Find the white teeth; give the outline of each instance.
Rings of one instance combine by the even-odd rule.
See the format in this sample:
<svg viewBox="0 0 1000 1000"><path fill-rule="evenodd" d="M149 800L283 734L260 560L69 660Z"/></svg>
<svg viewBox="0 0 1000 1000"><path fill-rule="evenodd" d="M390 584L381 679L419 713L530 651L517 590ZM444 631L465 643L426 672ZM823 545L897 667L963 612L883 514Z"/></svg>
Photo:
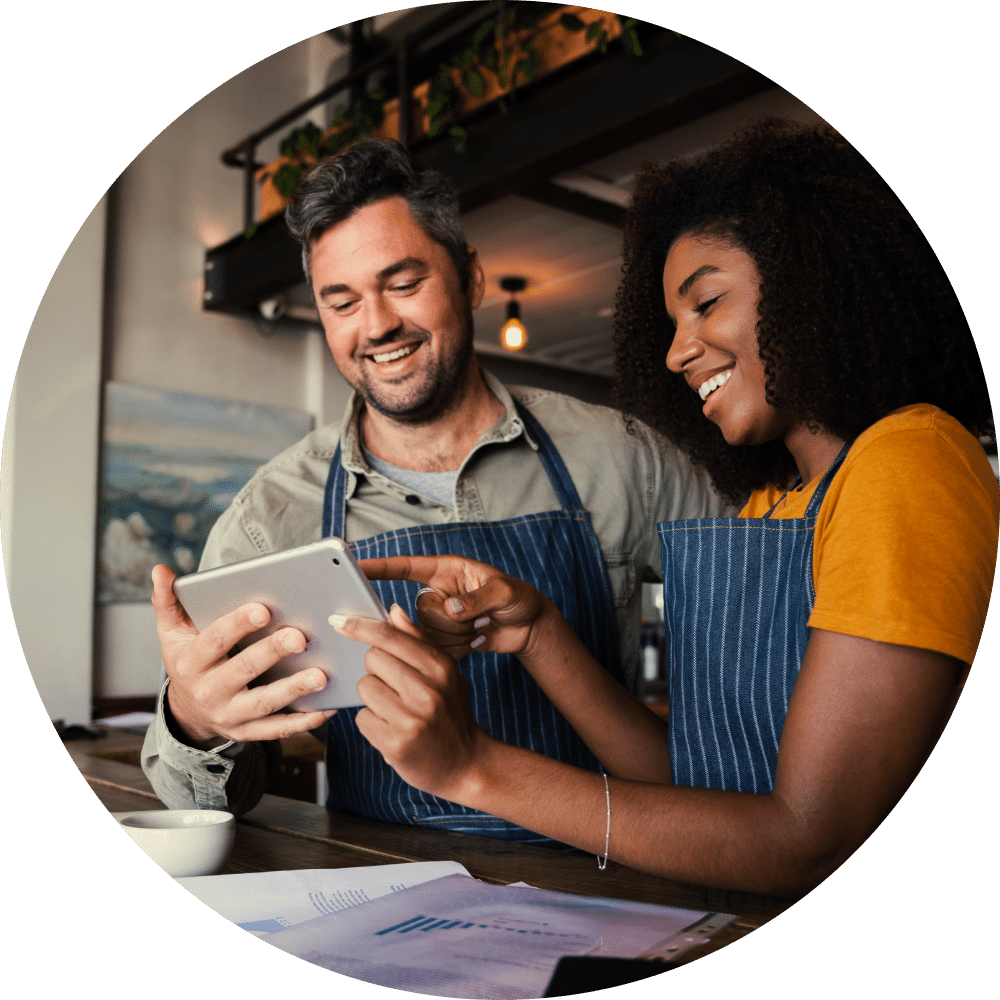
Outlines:
<svg viewBox="0 0 1000 1000"><path fill-rule="evenodd" d="M376 354L371 356L374 361L379 364L396 360L409 355L415 350L418 345L410 345L391 352L380 354Z"/></svg>
<svg viewBox="0 0 1000 1000"><path fill-rule="evenodd" d="M727 370L711 378L701 385L698 391L702 402L715 390L725 384L731 376L732 370Z"/></svg>

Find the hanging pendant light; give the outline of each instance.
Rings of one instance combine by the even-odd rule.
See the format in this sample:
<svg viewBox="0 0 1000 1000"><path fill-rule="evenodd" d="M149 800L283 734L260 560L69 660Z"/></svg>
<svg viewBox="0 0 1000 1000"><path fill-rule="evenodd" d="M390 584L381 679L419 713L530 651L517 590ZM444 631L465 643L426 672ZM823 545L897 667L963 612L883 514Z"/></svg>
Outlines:
<svg viewBox="0 0 1000 1000"><path fill-rule="evenodd" d="M501 279L500 284L501 288L511 294L511 298L506 307L506 321L499 331L500 344L506 349L512 351L520 350L526 345L528 338L527 330L520 318L520 307L515 295L526 287L526 281L523 277L509 276Z"/></svg>

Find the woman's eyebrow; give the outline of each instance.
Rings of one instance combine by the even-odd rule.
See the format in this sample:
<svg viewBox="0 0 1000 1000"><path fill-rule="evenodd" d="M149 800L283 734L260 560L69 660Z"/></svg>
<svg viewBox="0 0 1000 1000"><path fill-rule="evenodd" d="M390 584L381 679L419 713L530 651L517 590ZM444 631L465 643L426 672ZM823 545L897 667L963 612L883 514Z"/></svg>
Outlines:
<svg viewBox="0 0 1000 1000"><path fill-rule="evenodd" d="M678 297L684 297L696 281L701 277L710 273L717 273L721 270L713 265L706 264L697 269L682 282L678 289Z"/></svg>

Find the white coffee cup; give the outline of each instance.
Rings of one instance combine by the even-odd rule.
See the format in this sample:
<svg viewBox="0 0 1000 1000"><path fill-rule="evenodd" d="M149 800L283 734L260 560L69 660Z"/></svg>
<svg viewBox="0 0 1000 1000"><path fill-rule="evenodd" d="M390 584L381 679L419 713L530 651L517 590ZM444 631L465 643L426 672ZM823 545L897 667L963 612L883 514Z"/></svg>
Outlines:
<svg viewBox="0 0 1000 1000"><path fill-rule="evenodd" d="M232 849L235 836L235 819L231 813L214 810L193 810L153 810L114 814L120 824L145 853L171 876L178 877L216 874L224 867Z"/></svg>

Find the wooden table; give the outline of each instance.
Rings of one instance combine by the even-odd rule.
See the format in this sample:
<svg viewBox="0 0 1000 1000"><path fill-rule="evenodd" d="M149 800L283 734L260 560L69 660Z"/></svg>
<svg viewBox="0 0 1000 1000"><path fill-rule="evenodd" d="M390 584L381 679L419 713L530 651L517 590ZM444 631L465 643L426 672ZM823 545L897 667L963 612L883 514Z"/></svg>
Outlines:
<svg viewBox="0 0 1000 1000"><path fill-rule="evenodd" d="M791 905L791 901L743 893L700 888L649 875L609 861L604 871L599 870L593 855L572 854L471 835L387 823L329 810L318 805L265 794L258 805L238 821L235 845L226 873L368 866L403 862L450 860L459 862L476 878L501 885L521 881L543 889L735 914L738 918L711 938L708 944L693 946L677 957L677 962L691 961L746 935ZM99 800L112 812L163 808L140 768L124 761L135 759L138 737L112 733L106 739L70 744L66 747Z"/></svg>

